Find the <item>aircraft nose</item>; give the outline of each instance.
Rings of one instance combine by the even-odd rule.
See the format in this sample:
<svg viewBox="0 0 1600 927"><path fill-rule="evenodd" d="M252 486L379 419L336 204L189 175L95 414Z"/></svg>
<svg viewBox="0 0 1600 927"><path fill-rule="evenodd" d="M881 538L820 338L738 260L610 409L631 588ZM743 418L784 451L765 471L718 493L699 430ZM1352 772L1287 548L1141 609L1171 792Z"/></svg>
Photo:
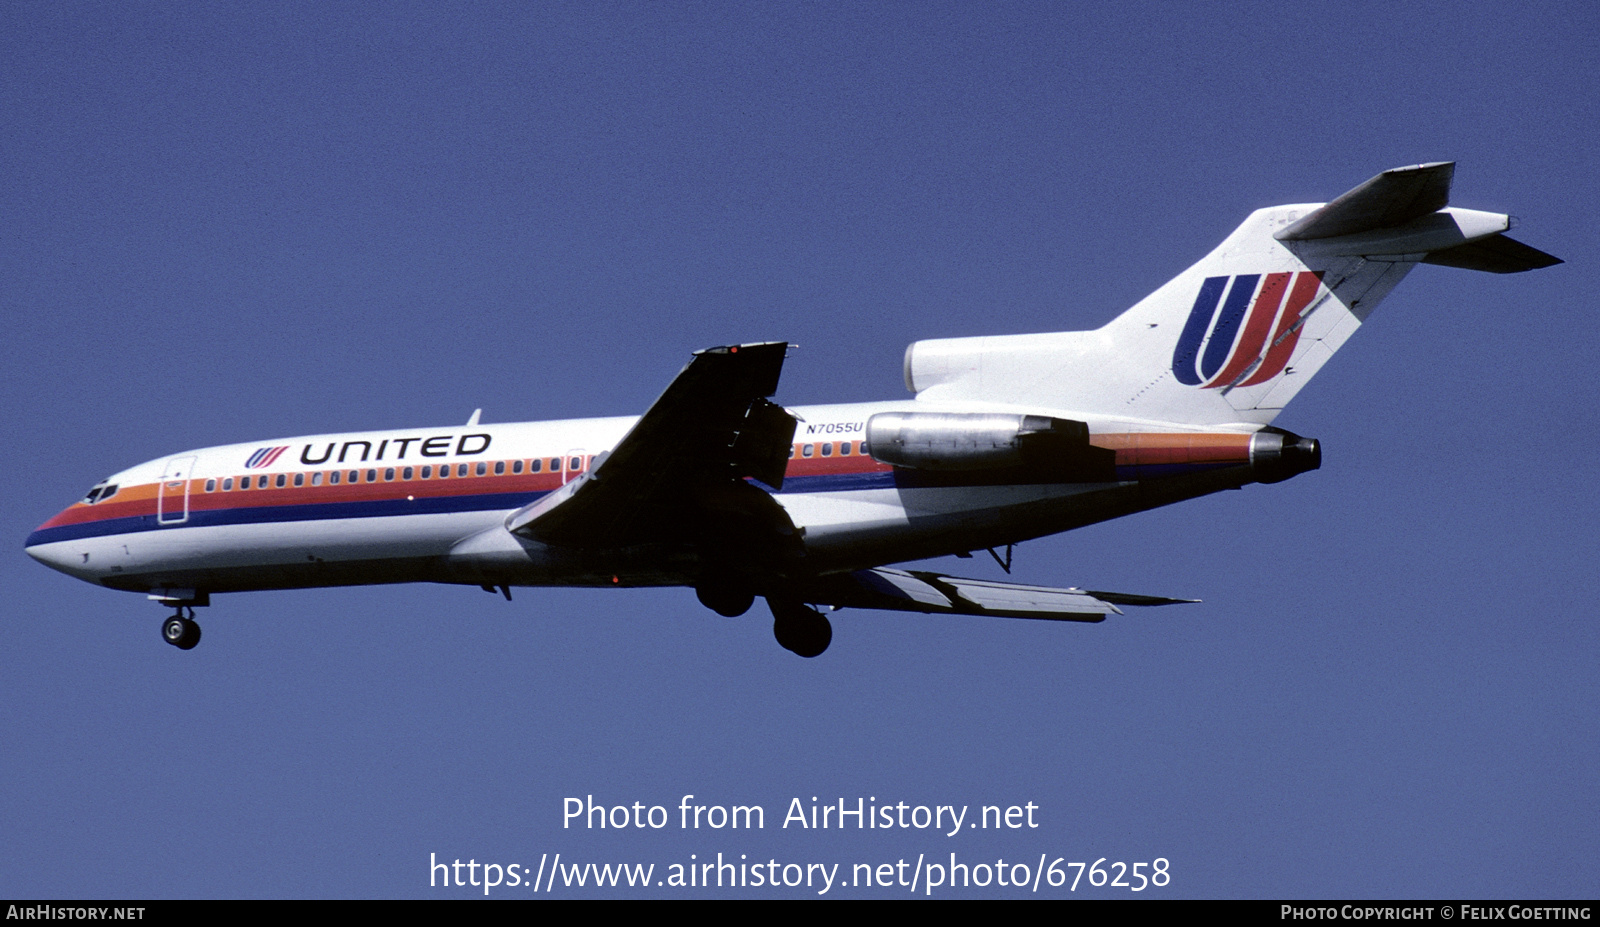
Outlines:
<svg viewBox="0 0 1600 927"><path fill-rule="evenodd" d="M35 560L55 570L80 578L88 578L94 574L93 566L89 561L89 556L83 551L75 549L75 545L65 541L50 541L41 529L30 535L25 545L25 552Z"/></svg>
<svg viewBox="0 0 1600 927"><path fill-rule="evenodd" d="M60 545L47 544L35 542L34 537L30 536L29 540L25 547L25 552L39 562L56 569L63 570L71 558L60 549Z"/></svg>

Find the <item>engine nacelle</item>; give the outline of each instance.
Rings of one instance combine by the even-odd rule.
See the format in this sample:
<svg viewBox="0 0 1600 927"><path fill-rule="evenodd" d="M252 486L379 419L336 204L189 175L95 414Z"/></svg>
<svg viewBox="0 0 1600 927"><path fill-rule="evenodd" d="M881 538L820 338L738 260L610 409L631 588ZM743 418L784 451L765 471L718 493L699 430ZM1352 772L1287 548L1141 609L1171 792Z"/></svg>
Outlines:
<svg viewBox="0 0 1600 927"><path fill-rule="evenodd" d="M1269 429L1253 434L1250 439L1249 451L1250 463L1258 474L1258 481L1264 483L1280 482L1306 471L1319 469L1321 462L1320 442L1315 439L1304 438L1289 432L1276 429Z"/></svg>
<svg viewBox="0 0 1600 927"><path fill-rule="evenodd" d="M871 416L865 427L869 455L883 463L920 470L955 472L1026 469L1048 472L1063 479L1098 481L1115 480L1115 452L1091 446L1086 423L1044 416L1000 413L949 413L887 412Z"/></svg>

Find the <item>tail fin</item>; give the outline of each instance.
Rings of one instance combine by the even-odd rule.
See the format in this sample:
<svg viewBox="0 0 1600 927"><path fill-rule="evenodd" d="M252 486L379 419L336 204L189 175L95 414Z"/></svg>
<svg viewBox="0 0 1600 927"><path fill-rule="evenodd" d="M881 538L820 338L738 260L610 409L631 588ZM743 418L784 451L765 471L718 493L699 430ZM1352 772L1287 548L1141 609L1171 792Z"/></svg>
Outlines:
<svg viewBox="0 0 1600 927"><path fill-rule="evenodd" d="M1447 207L1454 164L1442 162L1388 170L1327 204L1279 206L1256 211L1213 252L1104 327L1095 331L921 341L907 349L906 383L919 399L992 402L1052 410L1069 415L1204 426L1258 428L1269 423L1419 261L1507 274L1561 263L1558 259L1505 237L1510 216Z"/></svg>

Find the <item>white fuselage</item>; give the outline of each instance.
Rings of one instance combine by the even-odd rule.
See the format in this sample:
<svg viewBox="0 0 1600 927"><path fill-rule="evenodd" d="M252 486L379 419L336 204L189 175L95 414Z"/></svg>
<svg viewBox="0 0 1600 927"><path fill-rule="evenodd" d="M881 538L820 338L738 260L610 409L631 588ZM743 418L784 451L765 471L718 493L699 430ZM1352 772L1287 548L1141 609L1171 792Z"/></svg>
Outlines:
<svg viewBox="0 0 1600 927"><path fill-rule="evenodd" d="M529 585L646 585L694 583L695 553L666 544L601 552L549 549L513 538L504 527L508 515L584 472L598 454L615 446L637 419L620 417L298 437L188 451L121 471L102 483L116 491L72 506L33 533L26 548L34 558L97 585L183 597L186 593L412 581ZM925 485L861 453L866 421L875 413L904 409L928 410L928 404L907 401L796 408L798 426L783 487L772 495L803 536L807 551L823 569L844 569L1008 542L1071 527L1050 514L1072 497L1114 488L1105 484L1038 483ZM1123 422L1119 430L1147 430L1151 426Z"/></svg>

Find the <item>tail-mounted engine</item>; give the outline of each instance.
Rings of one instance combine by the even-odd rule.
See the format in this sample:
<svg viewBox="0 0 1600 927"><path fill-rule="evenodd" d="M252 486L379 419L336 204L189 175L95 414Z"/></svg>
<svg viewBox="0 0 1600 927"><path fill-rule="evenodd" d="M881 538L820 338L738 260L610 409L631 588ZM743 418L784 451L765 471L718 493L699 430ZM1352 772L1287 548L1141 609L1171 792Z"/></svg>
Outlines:
<svg viewBox="0 0 1600 927"><path fill-rule="evenodd" d="M995 413L945 413L889 412L872 416L865 427L869 455L881 462L910 469L949 472L995 471L1022 471L1066 482L1103 482L1116 480L1116 452L1091 445L1086 423L1044 416Z"/></svg>
<svg viewBox="0 0 1600 927"><path fill-rule="evenodd" d="M1321 460L1320 442L1315 439L1305 438L1280 429L1268 428L1251 436L1249 448L1250 461L1257 474L1257 480L1262 483L1277 483L1309 470L1320 469Z"/></svg>
<svg viewBox="0 0 1600 927"><path fill-rule="evenodd" d="M1255 482L1275 483L1321 466L1320 442L1270 427L1255 433L1110 433L1091 436L1085 423L1045 416L996 413L946 413L890 412L873 415L866 424L866 450L875 460L898 467L951 475L982 474L984 478L1044 479L1053 482L1107 482L1151 479L1230 467L1250 467Z"/></svg>

